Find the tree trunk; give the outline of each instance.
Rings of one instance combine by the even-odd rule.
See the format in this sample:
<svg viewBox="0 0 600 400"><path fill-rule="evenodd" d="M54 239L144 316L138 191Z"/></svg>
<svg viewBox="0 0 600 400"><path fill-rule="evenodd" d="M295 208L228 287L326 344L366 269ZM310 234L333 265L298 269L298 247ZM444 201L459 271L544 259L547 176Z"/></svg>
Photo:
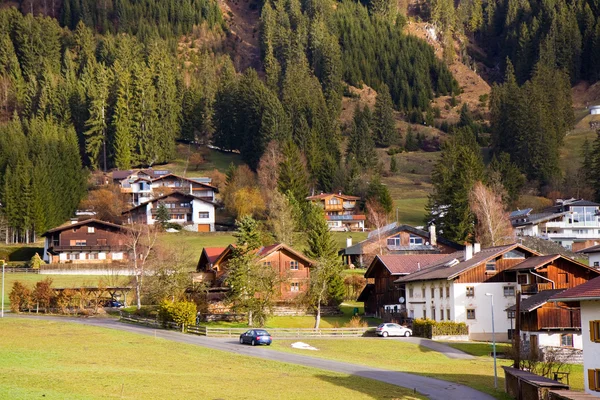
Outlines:
<svg viewBox="0 0 600 400"><path fill-rule="evenodd" d="M136 283L135 281L136 287L135 286L136 295L136 299L137 309L140 310L141 308L141 285L140 278L138 274L136 274Z"/></svg>
<svg viewBox="0 0 600 400"><path fill-rule="evenodd" d="M319 329L321 317L321 304L322 296L320 296L318 297L316 313L315 324L314 329Z"/></svg>
<svg viewBox="0 0 600 400"><path fill-rule="evenodd" d="M249 311L248 312L248 324L251 328L253 325L253 311L251 310Z"/></svg>

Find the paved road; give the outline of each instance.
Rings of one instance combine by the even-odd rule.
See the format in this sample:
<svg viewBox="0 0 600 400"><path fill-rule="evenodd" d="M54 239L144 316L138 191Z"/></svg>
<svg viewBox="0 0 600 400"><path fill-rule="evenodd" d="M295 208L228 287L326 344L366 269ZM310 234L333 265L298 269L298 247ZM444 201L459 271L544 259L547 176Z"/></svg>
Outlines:
<svg viewBox="0 0 600 400"><path fill-rule="evenodd" d="M493 400L493 397L466 386L450 382L407 373L399 372L359 365L276 351L266 347L241 346L235 339L220 339L184 334L174 331L161 330L143 326L122 323L112 319L45 317L13 316L12 317L48 319L66 321L146 335L182 343L196 345L243 355L276 361L295 364L368 378L407 388L413 389L433 400Z"/></svg>
<svg viewBox="0 0 600 400"><path fill-rule="evenodd" d="M446 344L429 339L422 338L416 337L411 337L409 338L400 338L404 341L407 341L418 345L426 347L430 349L441 353L452 359L472 360L477 358L462 351L454 348Z"/></svg>

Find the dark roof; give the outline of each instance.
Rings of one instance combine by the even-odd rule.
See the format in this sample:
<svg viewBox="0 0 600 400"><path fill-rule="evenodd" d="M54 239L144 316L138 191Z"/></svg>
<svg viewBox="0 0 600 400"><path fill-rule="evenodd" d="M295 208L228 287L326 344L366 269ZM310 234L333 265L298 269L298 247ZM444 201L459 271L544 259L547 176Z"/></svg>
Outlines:
<svg viewBox="0 0 600 400"><path fill-rule="evenodd" d="M356 301L361 302L366 302L369 298L370 294L374 291L376 285L372 284L367 284L358 297Z"/></svg>
<svg viewBox="0 0 600 400"><path fill-rule="evenodd" d="M165 194L161 196L157 197L145 202L133 207L128 210L125 211L121 214L126 214L136 209L146 205L160 200L166 197L173 195L179 195L197 200L199 200L206 203L211 204L216 206L216 204L210 201L206 200L201 197L179 191L173 191L173 192Z"/></svg>
<svg viewBox="0 0 600 400"><path fill-rule="evenodd" d="M596 245L578 251L575 253L584 253L584 254L600 252L600 245Z"/></svg>
<svg viewBox="0 0 600 400"><path fill-rule="evenodd" d="M513 368L512 367L502 366L506 374L512 375L524 381L531 383L538 387L557 388L564 388L568 390L569 386L551 379L538 375L534 374L531 372Z"/></svg>
<svg viewBox="0 0 600 400"><path fill-rule="evenodd" d="M521 312L530 312L540 307L549 301L552 296L556 295L565 291L565 289L554 289L550 290L544 290L521 301L520 308ZM516 310L516 304L506 309L506 311L512 311Z"/></svg>
<svg viewBox="0 0 600 400"><path fill-rule="evenodd" d="M431 265L436 264L442 259L446 258L447 254L395 254L393 255L378 255L371 263L365 273L365 277L369 277L370 273L379 262L393 275L405 275L419 271Z"/></svg>
<svg viewBox="0 0 600 400"><path fill-rule="evenodd" d="M519 244L508 245L486 248L473 255L471 259L464 261L464 252L457 252L447 255L446 259L442 260L437 264L430 267L423 271L414 273L400 278L395 282L406 282L426 280L446 279L450 280L475 267L481 264L497 257L516 248L521 249L533 254L538 253ZM459 262L451 262L456 259Z"/></svg>
<svg viewBox="0 0 600 400"><path fill-rule="evenodd" d="M529 215L533 210L532 208L526 208L528 209L521 210L517 210L513 211L509 214L509 219L518 218L524 217Z"/></svg>
<svg viewBox="0 0 600 400"><path fill-rule="evenodd" d="M120 170L116 170L112 172L112 176L113 180L120 180L124 179L133 174L141 172L153 178L171 173L167 170L155 170L151 168L147 169L140 169Z"/></svg>
<svg viewBox="0 0 600 400"><path fill-rule="evenodd" d="M527 270L536 269L545 265L561 257L560 255L556 254L552 255L549 255L530 257L524 260L524 261L509 268L509 270Z"/></svg>
<svg viewBox="0 0 600 400"><path fill-rule="evenodd" d="M302 253L298 251L283 243L280 243L262 247L255 252L261 259L278 250L285 250L308 262L309 265L313 265L317 263L306 256ZM215 263L221 260L237 246L234 244L230 244L215 259L213 263Z"/></svg>
<svg viewBox="0 0 600 400"><path fill-rule="evenodd" d="M195 180L191 178L188 178L173 174L174 173L170 173L162 175L161 175L153 179L152 178L152 182L155 182L171 177L181 180L183 180L203 186L207 187L211 189L212 189L218 193L218 189L215 187L209 184Z"/></svg>
<svg viewBox="0 0 600 400"><path fill-rule="evenodd" d="M429 239L429 232L406 225L397 225L396 227L385 230L382 234L383 237L388 237L404 231ZM369 238L344 249L340 253L347 255L357 255L364 254L363 247L377 241L377 237L372 235L372 231ZM437 236L437 242L439 243L458 250L461 250L465 247L461 245L446 239L440 236ZM425 250L430 252L436 249L432 245ZM411 248L411 250L420 250L417 248Z"/></svg>
<svg viewBox="0 0 600 400"><path fill-rule="evenodd" d="M590 300L600 300L600 276L595 278L585 283L565 291L559 295L553 296L552 301L567 301Z"/></svg>
<svg viewBox="0 0 600 400"><path fill-rule="evenodd" d="M548 212L533 214L528 215L525 222L520 222L512 221L512 226L524 226L538 223L550 220L556 218L560 217L569 213L570 212L561 212L555 211L557 212Z"/></svg>
<svg viewBox="0 0 600 400"><path fill-rule="evenodd" d="M58 232L74 228L80 226L95 223L106 226L115 228L121 230L127 230L129 229L121 225L109 222L96 219L87 219L87 220L76 222L78 223L71 223L62 225L49 230L42 234L43 237L50 233Z"/></svg>
<svg viewBox="0 0 600 400"><path fill-rule="evenodd" d="M564 203L563 206L600 206L600 204L598 203L582 199L581 199L570 202Z"/></svg>
<svg viewBox="0 0 600 400"><path fill-rule="evenodd" d="M320 200L330 196L334 196L339 197L346 200L360 200L360 197L348 195L346 195L339 193L320 193L322 194L307 197L306 200Z"/></svg>

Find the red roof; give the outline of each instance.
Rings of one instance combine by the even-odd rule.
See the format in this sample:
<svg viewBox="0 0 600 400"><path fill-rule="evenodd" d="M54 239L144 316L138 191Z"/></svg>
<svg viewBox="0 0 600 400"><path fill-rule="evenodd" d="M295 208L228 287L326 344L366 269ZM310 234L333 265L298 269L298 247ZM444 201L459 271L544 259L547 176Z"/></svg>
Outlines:
<svg viewBox="0 0 600 400"><path fill-rule="evenodd" d="M365 278L369 274L375 264L379 260L388 270L393 275L401 275L414 273L424 269L433 264L435 264L449 255L446 254L397 254L393 255L380 255L376 257L367 270L365 274Z"/></svg>
<svg viewBox="0 0 600 400"><path fill-rule="evenodd" d="M224 247L205 247L203 250L206 254L208 261L213 265L216 260L223 252L226 248Z"/></svg>
<svg viewBox="0 0 600 400"><path fill-rule="evenodd" d="M552 297L551 300L556 301L569 301L584 300L588 299L591 300L595 300L600 299L600 276L585 283L565 291Z"/></svg>
<svg viewBox="0 0 600 400"><path fill-rule="evenodd" d="M321 200L331 196L334 196L339 197L346 200L358 200L361 198L356 196L346 195L339 193L320 193L322 194L307 197L306 199L309 200Z"/></svg>

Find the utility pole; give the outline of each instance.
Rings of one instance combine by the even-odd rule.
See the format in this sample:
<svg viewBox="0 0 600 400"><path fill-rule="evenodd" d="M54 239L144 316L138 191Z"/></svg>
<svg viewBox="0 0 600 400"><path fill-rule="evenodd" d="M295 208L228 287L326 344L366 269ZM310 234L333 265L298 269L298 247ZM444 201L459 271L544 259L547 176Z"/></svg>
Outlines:
<svg viewBox="0 0 600 400"><path fill-rule="evenodd" d="M0 259L0 263L2 264L2 275L1 294L1 301L0 318L4 318L4 302L5 282L5 261Z"/></svg>
<svg viewBox="0 0 600 400"><path fill-rule="evenodd" d="M513 332L514 358L513 368L520 369L521 345L520 337L521 317L520 309L521 307L521 291L517 291L516 295L515 316L515 328Z"/></svg>
<svg viewBox="0 0 600 400"><path fill-rule="evenodd" d="M491 297L491 307L492 329L492 333L493 349L494 371L494 385L497 390L498 387L497 371L496 348L495 334L494 315L494 305L493 294L491 293L486 293L486 296Z"/></svg>

